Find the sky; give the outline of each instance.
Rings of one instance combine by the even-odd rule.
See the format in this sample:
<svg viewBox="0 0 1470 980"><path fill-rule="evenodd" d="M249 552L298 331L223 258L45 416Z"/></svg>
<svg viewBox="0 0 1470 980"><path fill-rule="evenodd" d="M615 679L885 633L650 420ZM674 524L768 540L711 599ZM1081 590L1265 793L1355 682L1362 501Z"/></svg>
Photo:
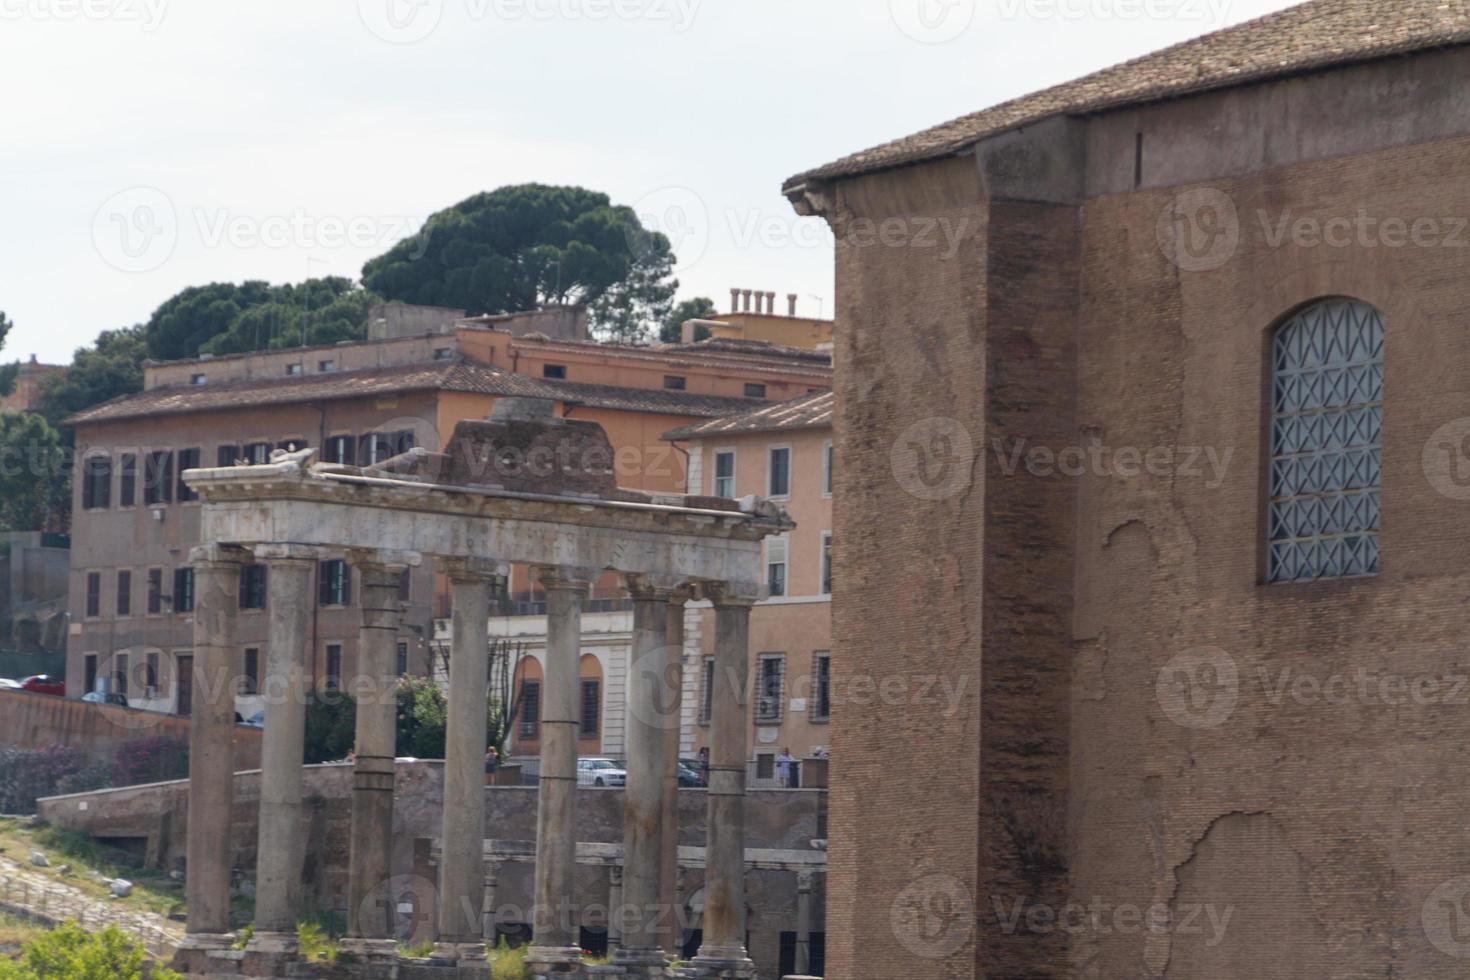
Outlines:
<svg viewBox="0 0 1470 980"><path fill-rule="evenodd" d="M524 182L580 185L605 192L669 235L679 257L680 298L705 295L727 310L731 286L753 289L798 295L802 315L832 315L834 247L821 219L797 217L779 192L784 179L813 166L1162 47L1290 5L1286 0L249 0L0 0L0 307L16 324L0 358L66 363L102 330L144 322L158 305L184 287L218 281L292 282L326 274L358 278L363 263L414 232L428 215L483 190Z"/></svg>

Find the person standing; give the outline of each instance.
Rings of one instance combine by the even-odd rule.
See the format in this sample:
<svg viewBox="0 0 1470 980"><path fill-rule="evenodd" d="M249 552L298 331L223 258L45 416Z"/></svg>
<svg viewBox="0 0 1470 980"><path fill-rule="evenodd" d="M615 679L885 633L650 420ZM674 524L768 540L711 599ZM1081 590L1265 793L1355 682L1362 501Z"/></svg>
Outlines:
<svg viewBox="0 0 1470 980"><path fill-rule="evenodd" d="M789 748L784 747L776 760L779 780L781 788L793 788L795 775L796 759L790 753Z"/></svg>
<svg viewBox="0 0 1470 980"><path fill-rule="evenodd" d="M494 785L498 771L499 761L499 757L498 752L495 746L491 745L487 749L485 757L485 763L486 785Z"/></svg>

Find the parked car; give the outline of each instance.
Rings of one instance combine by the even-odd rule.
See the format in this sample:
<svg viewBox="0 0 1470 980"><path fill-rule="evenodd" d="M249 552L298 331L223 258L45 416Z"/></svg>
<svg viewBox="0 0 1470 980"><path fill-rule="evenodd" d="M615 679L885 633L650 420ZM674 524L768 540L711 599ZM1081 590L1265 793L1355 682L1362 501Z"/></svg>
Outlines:
<svg viewBox="0 0 1470 980"><path fill-rule="evenodd" d="M46 675L34 675L23 679L20 683L20 688L28 692L61 697L65 697L65 681Z"/></svg>
<svg viewBox="0 0 1470 980"><path fill-rule="evenodd" d="M586 787L622 787L626 785L626 772L618 763L608 759L581 759L578 763L578 785Z"/></svg>
<svg viewBox="0 0 1470 980"><path fill-rule="evenodd" d="M680 788L700 788L706 785L705 781L699 771L683 761L679 761L678 781Z"/></svg>
<svg viewBox="0 0 1470 980"><path fill-rule="evenodd" d="M0 678L0 691L7 690L21 690L20 682L12 679Z"/></svg>
<svg viewBox="0 0 1470 980"><path fill-rule="evenodd" d="M128 702L126 696L118 692L108 692L94 691L82 696L80 700L89 703L110 704L128 707Z"/></svg>

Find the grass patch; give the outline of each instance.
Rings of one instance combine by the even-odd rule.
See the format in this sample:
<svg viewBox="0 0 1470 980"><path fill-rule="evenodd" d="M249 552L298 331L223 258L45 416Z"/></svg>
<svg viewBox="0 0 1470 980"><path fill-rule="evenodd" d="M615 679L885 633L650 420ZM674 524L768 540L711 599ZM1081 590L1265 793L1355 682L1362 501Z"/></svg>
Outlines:
<svg viewBox="0 0 1470 980"><path fill-rule="evenodd" d="M507 940L502 936L497 947L488 957L490 969L491 980L524 980L526 973L525 959L527 947L511 948Z"/></svg>
<svg viewBox="0 0 1470 980"><path fill-rule="evenodd" d="M158 870L138 867L127 852L107 848L81 833L51 826L25 827L19 821L0 819L0 854L20 865L27 871L74 888L90 897L160 916L166 916L183 908L184 885ZM109 885L92 877L88 872L96 872L105 878L123 878L134 884L133 894L124 899L112 899ZM46 854L50 867L31 867L29 857L34 849ZM61 871L62 866L70 869L65 875Z"/></svg>
<svg viewBox="0 0 1470 980"><path fill-rule="evenodd" d="M45 927L27 918L0 911L0 956L18 954L23 946L35 939L46 931Z"/></svg>

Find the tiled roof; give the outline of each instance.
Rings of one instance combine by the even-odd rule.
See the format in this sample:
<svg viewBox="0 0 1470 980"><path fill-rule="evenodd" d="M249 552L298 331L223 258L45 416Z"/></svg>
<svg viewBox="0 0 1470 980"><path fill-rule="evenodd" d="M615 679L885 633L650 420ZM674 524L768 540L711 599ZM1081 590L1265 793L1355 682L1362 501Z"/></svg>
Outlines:
<svg viewBox="0 0 1470 980"><path fill-rule="evenodd" d="M830 353L807 348L781 346L762 341L731 338L712 338L690 344L669 344L658 347L658 351L666 353L673 352L691 354L728 354L780 358L809 362L815 365L831 367L832 357Z"/></svg>
<svg viewBox="0 0 1470 980"><path fill-rule="evenodd" d="M808 395L792 400L679 428L665 434L665 440L686 440L707 438L716 436L830 427L833 422L834 396L833 392L823 392Z"/></svg>
<svg viewBox="0 0 1470 980"><path fill-rule="evenodd" d="M564 350L570 353L588 353L624 359L655 361L669 367L680 366L753 367L768 373L809 376L815 374L830 375L832 362L830 354L799 348L783 347L755 341L723 340L713 339L692 344L675 344L646 347L606 344L584 341L518 338L513 342L520 347L533 347L544 352Z"/></svg>
<svg viewBox="0 0 1470 980"><path fill-rule="evenodd" d="M1062 114L1086 114L1421 50L1470 43L1470 5L1463 0L1316 0L1159 51L1065 84L1017 99L845 158L792 178L786 185L789 190L809 181L848 177L946 156L986 137Z"/></svg>
<svg viewBox="0 0 1470 980"><path fill-rule="evenodd" d="M73 415L65 424L76 425L195 412L238 409L258 406L373 397L412 391L449 391L501 396L545 398L597 407L699 417L726 415L760 403L747 399L702 395L677 391L632 389L529 378L476 362L456 360L377 368L337 373L221 382L195 386L163 386L116 399Z"/></svg>

